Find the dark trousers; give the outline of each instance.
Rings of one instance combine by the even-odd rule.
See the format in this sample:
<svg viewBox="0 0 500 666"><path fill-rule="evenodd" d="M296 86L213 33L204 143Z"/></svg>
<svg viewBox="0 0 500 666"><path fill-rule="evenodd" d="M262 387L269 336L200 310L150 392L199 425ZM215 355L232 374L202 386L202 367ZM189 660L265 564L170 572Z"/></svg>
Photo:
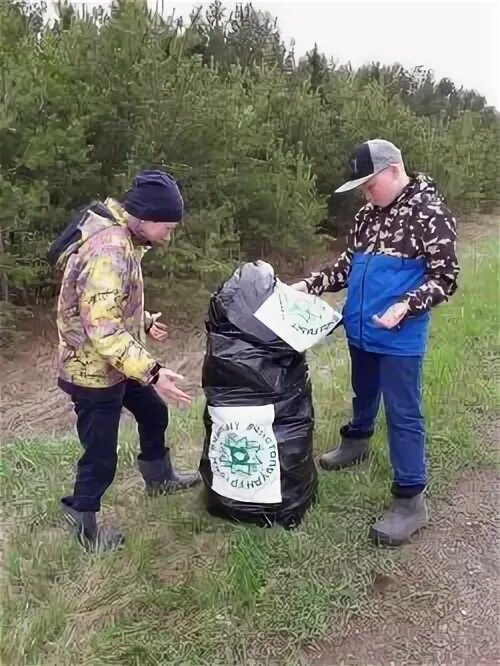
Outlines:
<svg viewBox="0 0 500 666"><path fill-rule="evenodd" d="M427 483L425 452L425 428L422 410L422 379L423 357L408 357L370 353L351 346L350 351L352 370L352 385L354 393L353 406L353 418L347 427L343 429L343 435L357 437L372 436L381 398L383 398L388 434L390 458L394 476L393 493L398 495L411 496L423 491Z"/></svg>
<svg viewBox="0 0 500 666"><path fill-rule="evenodd" d="M98 389L85 388L60 382L61 388L71 396L77 418L77 430L84 452L77 465L76 478L73 495L63 498L63 502L78 511L99 511L102 496L113 481L116 473L119 423L123 406L133 414L138 426L140 449L139 460L154 461L161 459L166 455L165 434L168 424L168 408L152 386L144 386L132 380L128 380L110 388Z"/></svg>

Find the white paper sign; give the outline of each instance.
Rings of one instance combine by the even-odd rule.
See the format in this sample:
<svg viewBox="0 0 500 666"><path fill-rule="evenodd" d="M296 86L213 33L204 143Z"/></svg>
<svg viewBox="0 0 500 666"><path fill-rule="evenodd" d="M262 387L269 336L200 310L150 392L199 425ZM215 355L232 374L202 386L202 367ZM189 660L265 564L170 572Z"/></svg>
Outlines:
<svg viewBox="0 0 500 666"><path fill-rule="evenodd" d="M277 280L276 288L273 293L254 314L257 319L270 329L279 337L297 351L302 352L311 347L331 332L342 320L342 315L327 303L318 297L301 292Z"/></svg>
<svg viewBox="0 0 500 666"><path fill-rule="evenodd" d="M209 456L213 476L212 489L219 495L242 502L249 502L263 504L280 503L282 499L280 466L277 441L272 426L275 416L274 404L261 406L207 407L212 421L212 427Z"/></svg>

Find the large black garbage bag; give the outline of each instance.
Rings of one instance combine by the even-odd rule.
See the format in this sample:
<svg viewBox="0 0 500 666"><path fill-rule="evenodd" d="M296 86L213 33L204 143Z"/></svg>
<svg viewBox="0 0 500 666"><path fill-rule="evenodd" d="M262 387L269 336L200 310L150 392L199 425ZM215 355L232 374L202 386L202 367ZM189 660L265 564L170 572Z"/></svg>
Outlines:
<svg viewBox="0 0 500 666"><path fill-rule="evenodd" d="M252 315L273 292L275 279L272 268L262 261L243 265L211 298L206 325L207 341L202 373L202 383L206 399L204 415L205 436L200 470L206 489L207 509L212 515L268 526L276 524L289 528L298 526L317 494L317 474L312 455L314 422L311 384L305 354L297 352Z"/></svg>

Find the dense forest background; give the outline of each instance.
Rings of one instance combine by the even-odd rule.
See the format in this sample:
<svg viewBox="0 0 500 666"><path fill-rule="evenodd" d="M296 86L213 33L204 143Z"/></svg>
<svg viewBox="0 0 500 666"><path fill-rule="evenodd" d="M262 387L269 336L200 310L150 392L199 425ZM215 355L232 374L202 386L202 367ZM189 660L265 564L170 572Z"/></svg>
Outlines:
<svg viewBox="0 0 500 666"><path fill-rule="evenodd" d="M454 210L462 216L491 209L499 202L500 115L478 92L459 88L450 79L434 80L433 73L418 67L409 72L397 64L374 63L357 69L328 62L315 46L297 62L291 46L285 47L276 20L244 3L230 14L218 0L177 21L149 11L144 3L128 0L116 2L108 16L101 10L79 16L69 4L59 7L59 19L49 25L44 19L44 7L12 0L0 0L0 313L10 322L17 309L52 299L56 291L55 278L45 258L49 244L68 222L73 209L97 197L119 196L139 167L163 167L181 181L189 216L168 252L156 253L146 260L145 271L150 286L182 302L213 286L237 261L261 257L299 270L310 257L327 250L330 239L342 235L358 203L353 196L330 196L344 178L347 158L355 142L379 136L392 140L403 149L408 169L428 172L436 179Z"/></svg>

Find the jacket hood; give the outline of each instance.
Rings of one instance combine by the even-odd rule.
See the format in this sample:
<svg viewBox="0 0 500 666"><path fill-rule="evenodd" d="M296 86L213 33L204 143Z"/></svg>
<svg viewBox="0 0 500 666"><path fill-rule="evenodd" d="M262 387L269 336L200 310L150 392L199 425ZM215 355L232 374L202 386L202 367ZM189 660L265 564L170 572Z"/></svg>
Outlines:
<svg viewBox="0 0 500 666"><path fill-rule="evenodd" d="M75 253L91 238L105 229L115 226L122 227L127 226L126 214L120 204L112 198L107 198L104 203L94 202L76 211L73 215L71 221L61 234L54 240L49 249L48 256L49 263L58 270L64 270L70 256Z"/></svg>
<svg viewBox="0 0 500 666"><path fill-rule="evenodd" d="M434 201L444 203L444 198L438 190L436 183L432 178L424 174L414 174L410 176L410 181L396 200L392 203L390 207L405 204L421 203L427 201Z"/></svg>
<svg viewBox="0 0 500 666"><path fill-rule="evenodd" d="M411 206L419 204L425 204L446 205L445 197L440 193L434 180L425 174L418 173L416 174L410 174L410 181L397 198L393 202L383 209L379 208L371 203L366 204L361 210L377 209L386 212L394 213L396 208L403 206Z"/></svg>

